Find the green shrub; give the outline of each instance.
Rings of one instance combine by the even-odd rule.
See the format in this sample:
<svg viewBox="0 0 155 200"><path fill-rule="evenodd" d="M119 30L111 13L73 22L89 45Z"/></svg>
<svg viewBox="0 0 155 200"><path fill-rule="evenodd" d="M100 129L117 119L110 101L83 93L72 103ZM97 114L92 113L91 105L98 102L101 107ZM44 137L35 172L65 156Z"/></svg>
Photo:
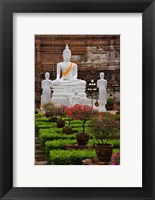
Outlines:
<svg viewBox="0 0 155 200"><path fill-rule="evenodd" d="M48 125L42 124L44 125L37 125L37 128L40 129L49 129L53 126L46 124Z"/></svg>
<svg viewBox="0 0 155 200"><path fill-rule="evenodd" d="M86 159L87 158L94 158L96 154L94 150L51 150L49 156L49 163L55 165L80 165L82 164L82 160Z"/></svg>
<svg viewBox="0 0 155 200"><path fill-rule="evenodd" d="M75 134L67 135L62 133L58 133L54 132L55 133L51 132L47 132L47 130L44 131L43 129L41 130L39 130L39 137L41 141L42 144L44 145L46 141L54 140L63 139L72 139L70 140L75 139Z"/></svg>
<svg viewBox="0 0 155 200"><path fill-rule="evenodd" d="M78 133L83 131L82 128L83 127L75 127L69 126L72 127L73 133ZM87 126L85 129L86 132L89 132Z"/></svg>
<svg viewBox="0 0 155 200"><path fill-rule="evenodd" d="M50 120L50 118L36 118L35 121L38 122L49 122Z"/></svg>
<svg viewBox="0 0 155 200"><path fill-rule="evenodd" d="M55 128L56 127L56 123L48 122L50 121L44 122L40 121L36 121L36 125L38 129L46 129Z"/></svg>
<svg viewBox="0 0 155 200"><path fill-rule="evenodd" d="M120 140L119 139L115 140L117 139L113 140L109 140L109 143L113 145L115 149L118 148L120 148Z"/></svg>
<svg viewBox="0 0 155 200"><path fill-rule="evenodd" d="M46 141L45 144L45 148L46 154L48 154L50 150L55 149L65 149L65 145L70 144L75 144L78 142L76 140L66 139L60 139L58 140Z"/></svg>
<svg viewBox="0 0 155 200"><path fill-rule="evenodd" d="M71 139L61 139L57 140L47 141L45 143L45 150L47 154L48 154L50 150L55 149L65 149L65 145L70 144L77 144L77 141L74 139L75 140ZM120 148L120 141L118 140L109 140L109 143L114 145L114 148ZM91 139L91 141L90 139L88 145L93 145L97 144L96 140L95 139Z"/></svg>
<svg viewBox="0 0 155 200"><path fill-rule="evenodd" d="M113 149L113 154L117 153L115 152L120 152L120 149Z"/></svg>
<svg viewBox="0 0 155 200"><path fill-rule="evenodd" d="M111 105L109 106L114 105L114 99L113 98L109 98L108 97L107 102L108 107L109 105Z"/></svg>
<svg viewBox="0 0 155 200"><path fill-rule="evenodd" d="M45 115L41 112L37 112L39 113L35 114L35 118L41 118Z"/></svg>

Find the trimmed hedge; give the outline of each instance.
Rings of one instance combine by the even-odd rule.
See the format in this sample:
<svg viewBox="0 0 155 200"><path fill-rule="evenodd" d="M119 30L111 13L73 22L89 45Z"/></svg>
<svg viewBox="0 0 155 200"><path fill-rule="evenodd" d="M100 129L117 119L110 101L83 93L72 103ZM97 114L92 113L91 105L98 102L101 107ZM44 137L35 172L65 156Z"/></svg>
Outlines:
<svg viewBox="0 0 155 200"><path fill-rule="evenodd" d="M49 163L53 165L80 165L82 164L82 160L89 158L94 158L96 154L94 150L51 150L49 156Z"/></svg>
<svg viewBox="0 0 155 200"><path fill-rule="evenodd" d="M61 128L53 128L49 129L40 129L39 132L39 137L41 141L42 144L44 145L46 141L56 140L58 139L62 139L67 140L65 139L71 140L76 139L76 135L75 133L73 134L67 135L63 133L63 129ZM119 148L120 146L120 140L118 139L116 140L112 139L114 140L110 140L107 142L114 145L114 148ZM92 138L94 137L90 135L89 145L90 144L95 144L97 143L95 139ZM73 129L73 132L75 132L75 129Z"/></svg>
<svg viewBox="0 0 155 200"><path fill-rule="evenodd" d="M77 144L77 142L74 138L74 140L68 139L61 139L57 140L47 141L45 143L45 148L46 154L48 154L50 150L55 149L65 149L65 145L70 144ZM109 140L109 143L114 145L114 148L120 148L120 141L118 140ZM94 139L90 140L89 139L88 145L92 145L97 144L96 140Z"/></svg>
<svg viewBox="0 0 155 200"><path fill-rule="evenodd" d="M46 141L54 140L63 139L71 139L69 140L74 139L75 139L76 135L75 134L67 135L62 133L50 132L43 132L43 130L40 130L39 133L39 137L42 144L44 145Z"/></svg>
<svg viewBox="0 0 155 200"><path fill-rule="evenodd" d="M36 118L35 121L38 122L50 122L50 118L44 118L46 117L42 118Z"/></svg>
<svg viewBox="0 0 155 200"><path fill-rule="evenodd" d="M82 160L90 158L91 159L95 157L96 157L96 153L95 150L51 150L49 156L49 164L54 165L80 165L82 164ZM114 149L113 152L114 155L116 152L120 152L120 150L118 149Z"/></svg>
<svg viewBox="0 0 155 200"><path fill-rule="evenodd" d="M46 141L45 144L45 148L46 154L48 154L50 150L55 149L65 149L65 145L68 144L75 144L78 142L76 140L64 139L60 139L58 140Z"/></svg>

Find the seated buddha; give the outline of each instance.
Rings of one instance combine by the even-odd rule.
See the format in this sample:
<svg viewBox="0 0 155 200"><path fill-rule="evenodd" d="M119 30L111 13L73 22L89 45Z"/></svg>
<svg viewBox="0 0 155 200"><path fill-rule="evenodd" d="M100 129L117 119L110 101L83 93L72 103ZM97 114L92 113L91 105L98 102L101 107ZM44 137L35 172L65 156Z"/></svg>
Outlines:
<svg viewBox="0 0 155 200"><path fill-rule="evenodd" d="M86 81L79 79L77 79L78 74L77 69L77 64L70 62L71 56L71 50L70 50L68 45L67 44L63 52L63 62L58 63L57 66L57 75L56 80L53 81L53 85L57 86L60 85L77 85L84 86L86 85Z"/></svg>

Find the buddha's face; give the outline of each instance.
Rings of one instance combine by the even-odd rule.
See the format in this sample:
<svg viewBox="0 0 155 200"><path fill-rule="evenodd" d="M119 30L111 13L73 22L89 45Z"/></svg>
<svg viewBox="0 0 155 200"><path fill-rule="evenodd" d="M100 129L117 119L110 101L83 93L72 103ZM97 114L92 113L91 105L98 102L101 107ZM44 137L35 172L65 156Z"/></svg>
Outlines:
<svg viewBox="0 0 155 200"><path fill-rule="evenodd" d="M104 78L104 73L102 73L104 72L100 73L100 78Z"/></svg>
<svg viewBox="0 0 155 200"><path fill-rule="evenodd" d="M64 61L70 61L71 55L71 53L69 52L65 52L64 51L63 56Z"/></svg>
<svg viewBox="0 0 155 200"><path fill-rule="evenodd" d="M48 72L46 73L45 74L45 78L48 79L49 79L49 75L50 76Z"/></svg>

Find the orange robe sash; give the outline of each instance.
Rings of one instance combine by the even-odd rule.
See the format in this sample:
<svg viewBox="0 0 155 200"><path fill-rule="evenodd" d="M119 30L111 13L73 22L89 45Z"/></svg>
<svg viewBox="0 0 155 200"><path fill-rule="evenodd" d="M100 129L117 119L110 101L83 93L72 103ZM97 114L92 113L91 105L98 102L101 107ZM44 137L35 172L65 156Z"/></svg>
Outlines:
<svg viewBox="0 0 155 200"><path fill-rule="evenodd" d="M62 72L62 76L65 77L70 71L73 65L72 61L69 66L65 72Z"/></svg>

